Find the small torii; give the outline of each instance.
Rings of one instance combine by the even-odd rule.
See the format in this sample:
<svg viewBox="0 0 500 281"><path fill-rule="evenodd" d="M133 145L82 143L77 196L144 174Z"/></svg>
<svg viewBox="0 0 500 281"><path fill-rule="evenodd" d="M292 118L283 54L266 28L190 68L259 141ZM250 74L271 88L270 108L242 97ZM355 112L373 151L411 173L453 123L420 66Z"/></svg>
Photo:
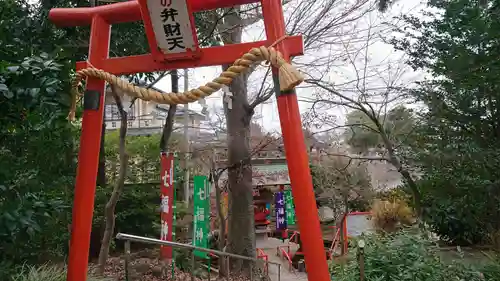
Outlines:
<svg viewBox="0 0 500 281"><path fill-rule="evenodd" d="M223 102L227 103L228 109L231 110L232 108L232 99L233 95L230 91L229 87L224 85L222 88L223 94Z"/></svg>

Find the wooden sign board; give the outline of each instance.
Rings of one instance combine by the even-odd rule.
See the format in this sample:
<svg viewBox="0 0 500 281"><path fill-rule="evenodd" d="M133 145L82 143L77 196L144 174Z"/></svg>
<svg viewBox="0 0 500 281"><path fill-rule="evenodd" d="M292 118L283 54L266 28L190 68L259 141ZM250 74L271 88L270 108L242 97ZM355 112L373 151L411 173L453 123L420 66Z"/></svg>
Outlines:
<svg viewBox="0 0 500 281"><path fill-rule="evenodd" d="M355 237L359 236L364 233L368 234L373 232L374 230L373 224L371 218L371 213L359 212L360 213L353 212L355 213L350 213L346 216L345 225L345 229L347 233L347 237Z"/></svg>
<svg viewBox="0 0 500 281"><path fill-rule="evenodd" d="M199 49L193 15L187 0L139 0L150 47L152 53L157 60L182 59L195 57Z"/></svg>
<svg viewBox="0 0 500 281"><path fill-rule="evenodd" d="M290 184L290 179L286 162L285 164L270 164L266 165L258 164L252 164L252 186L271 186L286 185ZM227 170L220 176L220 181L222 182L228 179Z"/></svg>

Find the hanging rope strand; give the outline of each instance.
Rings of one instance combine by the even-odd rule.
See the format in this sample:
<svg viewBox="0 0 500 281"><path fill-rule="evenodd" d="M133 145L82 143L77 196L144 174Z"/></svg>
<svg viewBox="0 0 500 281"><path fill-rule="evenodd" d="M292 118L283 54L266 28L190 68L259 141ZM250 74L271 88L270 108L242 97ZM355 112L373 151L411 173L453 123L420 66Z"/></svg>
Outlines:
<svg viewBox="0 0 500 281"><path fill-rule="evenodd" d="M185 104L197 101L208 96L221 89L224 85L228 86L237 76L246 71L253 65L262 61L267 61L273 66L279 69L279 74L280 90L284 91L292 89L301 83L304 79L301 73L293 66L284 60L281 53L272 47L280 40L268 47L262 46L258 48L254 48L235 61L234 64L212 81L204 85L186 92L178 93L162 93L153 89L142 88L128 82L112 74L102 70L94 68L93 66L77 71L75 79L72 84L72 90L73 98L68 118L74 121L77 98L82 96L78 89L81 82L86 77L91 77L103 80L114 86L130 96L148 101L153 101L160 104Z"/></svg>

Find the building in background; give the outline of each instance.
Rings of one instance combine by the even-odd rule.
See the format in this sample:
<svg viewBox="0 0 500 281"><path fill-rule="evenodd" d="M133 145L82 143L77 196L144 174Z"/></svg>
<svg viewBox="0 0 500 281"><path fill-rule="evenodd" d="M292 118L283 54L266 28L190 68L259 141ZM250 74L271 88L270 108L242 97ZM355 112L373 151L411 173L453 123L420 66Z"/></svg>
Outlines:
<svg viewBox="0 0 500 281"><path fill-rule="evenodd" d="M145 101L137 98L132 104L133 98L127 95L121 95L121 97L124 108L128 113L128 135L149 135L161 133L165 122L169 106L151 101ZM107 93L105 100L105 113L104 120L107 131L120 129L120 116L118 108L112 95ZM195 111L189 109L189 124L188 133L191 138L196 138L201 134L202 123L207 120L206 116ZM174 131L181 133L184 125L184 109L181 105L177 107L174 122ZM161 90L153 88L158 91L162 92Z"/></svg>

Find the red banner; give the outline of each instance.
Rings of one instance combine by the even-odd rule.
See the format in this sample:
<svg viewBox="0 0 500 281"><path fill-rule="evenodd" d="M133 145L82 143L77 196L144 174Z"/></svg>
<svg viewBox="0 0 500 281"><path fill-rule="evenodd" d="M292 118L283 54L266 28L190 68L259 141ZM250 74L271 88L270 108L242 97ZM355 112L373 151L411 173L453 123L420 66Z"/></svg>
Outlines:
<svg viewBox="0 0 500 281"><path fill-rule="evenodd" d="M172 241L173 215L173 210L172 206L174 198L174 187L173 183L174 173L173 171L174 167L174 159L173 154L162 153L161 158L161 226L161 240L168 241ZM167 259L172 259L172 247L162 246L161 249L161 254L162 258Z"/></svg>

